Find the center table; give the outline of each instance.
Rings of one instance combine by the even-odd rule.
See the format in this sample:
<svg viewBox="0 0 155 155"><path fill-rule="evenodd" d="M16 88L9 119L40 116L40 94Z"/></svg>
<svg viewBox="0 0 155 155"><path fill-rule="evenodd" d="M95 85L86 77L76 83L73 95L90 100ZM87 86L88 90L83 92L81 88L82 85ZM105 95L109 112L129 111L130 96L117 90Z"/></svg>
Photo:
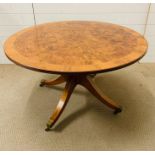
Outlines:
<svg viewBox="0 0 155 155"><path fill-rule="evenodd" d="M122 111L121 106L117 104L107 96L101 93L99 89L94 85L92 74L101 73L114 70L119 69L134 63L144 56L147 50L147 43L143 36L131 29L121 26L109 23L98 22L90 21L65 21L63 22L53 22L34 26L23 30L18 32L7 39L4 45L5 54L9 59L18 65L32 70L54 74L57 74L61 75L56 79L44 80L41 81L40 86L49 86L56 85L61 83L66 82L66 84L62 95L54 112L51 116L47 124L46 132L56 123L56 122L63 111L76 85L82 85L87 89L97 98L103 103L105 104L114 111L114 115Z"/></svg>

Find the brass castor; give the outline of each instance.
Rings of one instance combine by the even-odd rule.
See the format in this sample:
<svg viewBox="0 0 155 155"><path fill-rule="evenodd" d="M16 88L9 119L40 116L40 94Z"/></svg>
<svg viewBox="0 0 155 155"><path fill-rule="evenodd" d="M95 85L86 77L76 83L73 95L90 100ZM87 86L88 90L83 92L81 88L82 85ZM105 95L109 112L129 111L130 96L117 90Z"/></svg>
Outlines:
<svg viewBox="0 0 155 155"><path fill-rule="evenodd" d="M41 87L45 86L45 80L41 80L39 87L40 86Z"/></svg>
<svg viewBox="0 0 155 155"><path fill-rule="evenodd" d="M93 78L98 74L90 74L89 76Z"/></svg>
<svg viewBox="0 0 155 155"><path fill-rule="evenodd" d="M50 127L49 129L48 127L44 130L48 132L49 130L50 132Z"/></svg>
<svg viewBox="0 0 155 155"><path fill-rule="evenodd" d="M122 107L115 109L116 110L112 113L115 115L121 112L122 112Z"/></svg>
<svg viewBox="0 0 155 155"><path fill-rule="evenodd" d="M47 129L46 127L45 131L50 131L50 130L53 125L49 120L49 123L47 123Z"/></svg>

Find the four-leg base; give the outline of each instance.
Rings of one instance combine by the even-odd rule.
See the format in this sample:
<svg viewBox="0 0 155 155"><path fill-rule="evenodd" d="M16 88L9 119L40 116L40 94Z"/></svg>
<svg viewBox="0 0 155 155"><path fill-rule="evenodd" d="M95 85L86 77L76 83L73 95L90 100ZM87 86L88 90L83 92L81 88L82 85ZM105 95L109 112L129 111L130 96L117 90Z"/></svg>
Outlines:
<svg viewBox="0 0 155 155"><path fill-rule="evenodd" d="M51 116L47 124L47 128L44 130L49 131L56 122L60 116L68 102L71 95L74 89L78 84L81 85L91 92L95 97L99 99L102 103L106 105L110 108L113 109L114 113L115 114L120 113L122 110L121 106L117 104L112 100L102 93L96 86L94 82L93 81L92 76L86 75L71 75L65 76L67 75L61 75L61 76L53 80L42 80L40 84L41 88L43 86L50 86L60 84L64 82L66 82L66 84L62 95L54 112Z"/></svg>

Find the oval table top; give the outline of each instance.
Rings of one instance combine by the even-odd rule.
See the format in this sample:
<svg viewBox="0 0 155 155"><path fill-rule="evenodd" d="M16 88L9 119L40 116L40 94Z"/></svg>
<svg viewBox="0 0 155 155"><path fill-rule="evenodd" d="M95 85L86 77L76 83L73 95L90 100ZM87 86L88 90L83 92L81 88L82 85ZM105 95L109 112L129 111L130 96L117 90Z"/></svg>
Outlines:
<svg viewBox="0 0 155 155"><path fill-rule="evenodd" d="M77 73L96 73L114 70L124 67L133 63L137 61L144 56L147 50L147 43L143 36L133 30L119 25L109 23L86 21L65 21L63 22L55 22L47 23L31 27L18 32L7 39L4 45L5 55L6 53L7 57L15 63L29 69L51 73L66 73L70 74Z"/></svg>

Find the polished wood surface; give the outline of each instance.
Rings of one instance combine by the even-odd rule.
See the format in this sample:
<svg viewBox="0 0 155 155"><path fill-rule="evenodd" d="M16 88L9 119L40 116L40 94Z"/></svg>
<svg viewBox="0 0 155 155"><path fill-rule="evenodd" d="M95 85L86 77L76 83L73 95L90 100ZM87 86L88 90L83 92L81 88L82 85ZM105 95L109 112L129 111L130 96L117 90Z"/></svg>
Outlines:
<svg viewBox="0 0 155 155"><path fill-rule="evenodd" d="M72 75L66 76L66 74L63 78L63 75L62 75L56 79L52 80L47 80L45 81L50 81L50 83L48 82L44 85L48 86L54 85L54 80L55 81L60 80L58 79L63 79L65 80L66 84L65 88L61 97L55 110L51 116L47 124L47 128L44 130L48 131L51 129L56 122L60 116L68 102L71 95L74 89L78 84L81 85L87 89L96 97L104 104L108 106L110 108L114 110L114 114L116 114L122 111L122 110L121 106L117 104L112 100L102 93L100 89L97 87L93 81L92 77L88 75L84 75L80 74L81 75ZM61 83L65 81L63 81L59 82ZM57 83L55 83L55 84L59 84ZM42 85L42 80L41 83Z"/></svg>
<svg viewBox="0 0 155 155"><path fill-rule="evenodd" d="M46 85L49 86L60 84L66 81L65 80L66 77L61 75L61 76L55 79L49 80L47 80L43 79L40 84L41 87L45 85L46 87Z"/></svg>
<svg viewBox="0 0 155 155"><path fill-rule="evenodd" d="M69 99L71 95L73 90L74 90L74 88L76 85L75 79L73 79L69 77L68 78L66 82L66 85L64 89L63 93L55 110L53 114L51 116L47 124L47 128L44 130L48 131L56 122L60 116L68 102Z"/></svg>
<svg viewBox="0 0 155 155"><path fill-rule="evenodd" d="M98 99L103 103L105 104L110 108L114 109L114 110L121 107L120 106L120 105L117 104L111 99L105 95L104 95L102 91L101 93L101 90L97 87L96 86L94 82L90 76L89 76L82 78L82 79L80 83L82 86L83 86L88 90Z"/></svg>
<svg viewBox="0 0 155 155"><path fill-rule="evenodd" d="M4 47L5 52L8 58L17 64L27 68L39 71L53 73L64 73L68 74L87 73L95 73L118 69L126 66L135 62L141 58L146 52L147 48L147 43L143 36L136 32L132 30L125 27L113 24L107 23L98 22L80 21L68 21L62 22L48 23L40 25L25 29L13 35L6 40Z"/></svg>

